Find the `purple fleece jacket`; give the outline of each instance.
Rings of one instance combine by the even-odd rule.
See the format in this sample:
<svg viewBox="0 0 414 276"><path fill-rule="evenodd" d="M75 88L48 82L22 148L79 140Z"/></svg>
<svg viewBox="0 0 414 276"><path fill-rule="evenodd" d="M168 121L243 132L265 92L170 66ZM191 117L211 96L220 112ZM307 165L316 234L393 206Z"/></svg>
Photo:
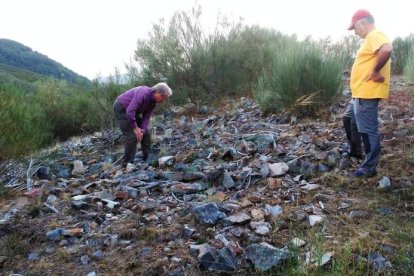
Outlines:
<svg viewBox="0 0 414 276"><path fill-rule="evenodd" d="M131 89L125 92L118 96L117 101L125 107L126 111L127 118L130 124L133 129L137 127L136 118L136 114L142 114L142 122L140 128L145 132L148 126L150 118L156 105L156 101L155 101L153 96L153 92L150 87L144 86L140 86Z"/></svg>

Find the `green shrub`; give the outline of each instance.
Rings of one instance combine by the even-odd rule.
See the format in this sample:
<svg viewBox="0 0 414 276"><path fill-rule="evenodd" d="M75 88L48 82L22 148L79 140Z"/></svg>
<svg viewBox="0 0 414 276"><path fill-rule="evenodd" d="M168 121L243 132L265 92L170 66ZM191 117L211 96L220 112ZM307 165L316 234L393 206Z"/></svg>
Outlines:
<svg viewBox="0 0 414 276"><path fill-rule="evenodd" d="M13 85L4 84L0 84L0 145L0 160L18 158L33 152L52 142L52 136L50 133L51 126L48 119L42 111L38 103L34 100L33 95L23 92Z"/></svg>
<svg viewBox="0 0 414 276"><path fill-rule="evenodd" d="M334 57L337 57L344 60L344 69L349 70L351 69L354 60L358 50L362 43L362 40L358 36L354 35L349 35L344 37L340 40L336 42L332 42L329 38L320 40L316 43L323 49L324 53L328 54Z"/></svg>
<svg viewBox="0 0 414 276"><path fill-rule="evenodd" d="M93 125L98 125L102 128L111 128L114 126L114 122L113 105L115 100L120 94L129 89L136 86L144 85L142 81L123 83L122 82L118 73L114 74L116 75L111 76L104 82L100 82L96 80L93 82L93 86L91 90L91 97L93 109L95 110L95 116L94 118L95 122ZM140 78L136 77L135 79L137 80Z"/></svg>
<svg viewBox="0 0 414 276"><path fill-rule="evenodd" d="M392 64L391 69L392 67L392 72L396 74L400 74L403 73L404 69L406 66L407 62L413 54L414 40L414 35L410 35L410 36L403 38L399 37L395 38L393 42L392 41L393 48L392 57L391 55Z"/></svg>
<svg viewBox="0 0 414 276"><path fill-rule="evenodd" d="M412 82L414 82L414 55L411 55L411 56L408 60L404 70L404 74L407 78L409 80Z"/></svg>
<svg viewBox="0 0 414 276"><path fill-rule="evenodd" d="M226 18L219 18L214 31L210 34L205 34L201 27L200 18L201 8L193 8L189 13L183 11L175 13L171 20L168 24L162 20L154 26L149 38L138 41L134 59L139 65L135 66L131 65L128 68L131 75L135 76L139 75L145 83L152 84L161 81L167 81L175 93L169 102L176 104L183 104L189 100L196 103L208 101L213 98L219 98L228 95L249 93L264 69L268 68L271 64L275 44L281 43L288 38L273 30L264 29L257 26L246 27L239 23L229 23Z"/></svg>
<svg viewBox="0 0 414 276"><path fill-rule="evenodd" d="M98 130L101 126L100 114L103 112L99 109L98 103L94 99L91 92L80 86L74 86L69 84L65 81L50 80L38 82L38 92L36 98L52 127L52 131L53 137L64 140L72 136L87 132L92 132Z"/></svg>
<svg viewBox="0 0 414 276"><path fill-rule="evenodd" d="M308 41L302 42L296 42L292 41L287 47L279 48L273 63L272 68L261 76L256 86L254 93L255 98L259 103L264 112L268 112L279 111L283 109L294 109L300 113L309 114L313 114L321 108L328 106L336 100L341 90L342 84L342 75L344 67L344 56L339 53L324 52L323 48L316 44Z"/></svg>

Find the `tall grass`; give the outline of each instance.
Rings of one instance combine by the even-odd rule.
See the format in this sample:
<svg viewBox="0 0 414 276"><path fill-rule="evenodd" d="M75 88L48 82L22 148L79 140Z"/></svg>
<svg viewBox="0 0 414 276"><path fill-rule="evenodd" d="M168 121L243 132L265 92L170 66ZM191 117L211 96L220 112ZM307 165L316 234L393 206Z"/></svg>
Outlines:
<svg viewBox="0 0 414 276"><path fill-rule="evenodd" d="M75 135L96 130L100 127L99 113L97 113L98 109L96 102L93 99L91 93L85 90L85 88L69 85L66 81L51 80L38 83L38 93L36 94L36 98L52 127L52 133L54 137L63 140Z"/></svg>
<svg viewBox="0 0 414 276"><path fill-rule="evenodd" d="M409 35L409 36L402 38L403 37L398 37L394 39L392 43L393 47L393 50L391 58L392 64L392 72L395 74L402 74L410 58L414 53L413 51L414 49L414 35Z"/></svg>
<svg viewBox="0 0 414 276"><path fill-rule="evenodd" d="M23 155L28 154L48 144L52 141L52 136L50 132L51 126L47 117L42 111L40 104L34 98L32 94L22 92L13 85L9 84L0 83L0 146L0 160L13 158L17 158Z"/></svg>
<svg viewBox="0 0 414 276"><path fill-rule="evenodd" d="M135 75L139 70L145 83L150 84L166 80L176 92L171 100L174 104L182 104L189 100L196 103L209 101L209 99L238 94L249 94L252 87L264 69L269 68L274 45L278 40L283 40L287 37L278 32L256 26L247 27L238 22L230 22L224 17L218 19L214 31L208 34L202 29L200 19L202 9L198 7L186 12L176 12L170 21L166 23L162 18L153 28L148 39L138 41L134 59L138 64L129 66L129 72Z"/></svg>
<svg viewBox="0 0 414 276"><path fill-rule="evenodd" d="M272 112L279 111L283 109L290 109L296 112L310 114L314 113L322 107L326 107L333 103L338 97L340 93L342 85L342 75L344 67L344 56L338 53L326 52L318 45L314 43L292 41L287 47L279 48L275 56L271 69L263 74L259 79L254 94L255 99L260 103L261 107L264 112Z"/></svg>
<svg viewBox="0 0 414 276"><path fill-rule="evenodd" d="M413 53L409 58L407 62L404 70L404 74L407 78L409 81L414 82L414 51Z"/></svg>
<svg viewBox="0 0 414 276"><path fill-rule="evenodd" d="M34 86L34 91L28 92L15 84L0 82L0 95L1 99L0 106L0 160L11 159L16 159L32 153L59 140L65 140L72 136L89 133L114 125L112 107L115 97L128 88L113 80L106 83L96 83L92 86L70 84L61 80L46 79L36 82Z"/></svg>

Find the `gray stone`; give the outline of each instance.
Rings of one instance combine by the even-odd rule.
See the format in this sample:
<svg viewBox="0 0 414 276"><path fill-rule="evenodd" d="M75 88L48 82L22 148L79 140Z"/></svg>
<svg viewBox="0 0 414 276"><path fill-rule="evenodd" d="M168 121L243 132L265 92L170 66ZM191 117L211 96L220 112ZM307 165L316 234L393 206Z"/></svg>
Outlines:
<svg viewBox="0 0 414 276"><path fill-rule="evenodd" d="M225 247L219 251L219 255L215 262L209 268L209 270L229 271L233 271L237 269L238 265L238 261L237 257L233 254L229 248Z"/></svg>
<svg viewBox="0 0 414 276"><path fill-rule="evenodd" d="M254 264L255 268L261 271L267 271L274 267L280 266L286 260L291 257L291 255L288 250L278 249L264 242L258 244L253 244L249 245L246 249L245 256L249 260Z"/></svg>
<svg viewBox="0 0 414 276"><path fill-rule="evenodd" d="M379 188L383 189L391 187L391 182L389 178L390 177L384 176L383 176L381 180L380 180L378 184L379 184Z"/></svg>
<svg viewBox="0 0 414 276"><path fill-rule="evenodd" d="M248 223L251 219L252 218L248 215L244 213L238 213L240 214L236 214L223 219L223 224L226 226L234 224L243 224Z"/></svg>
<svg viewBox="0 0 414 276"><path fill-rule="evenodd" d="M72 175L83 175L85 173L85 169L83 164L82 161L78 160L75 160L73 164L74 165L74 169L72 171Z"/></svg>
<svg viewBox="0 0 414 276"><path fill-rule="evenodd" d="M235 184L232 177L230 173L225 172L223 176L223 180L222 184L226 189L230 189L236 186L235 185Z"/></svg>
<svg viewBox="0 0 414 276"><path fill-rule="evenodd" d="M255 232L257 234L264 236L270 234L271 229L272 229L271 225L267 222L252 222L251 221L250 226Z"/></svg>
<svg viewBox="0 0 414 276"><path fill-rule="evenodd" d="M196 230L187 226L186 225L183 229L183 232L184 236L189 237L191 237L194 233L195 231Z"/></svg>
<svg viewBox="0 0 414 276"><path fill-rule="evenodd" d="M92 254L92 259L98 260L102 260L104 258L104 254L102 250L98 250Z"/></svg>
<svg viewBox="0 0 414 276"><path fill-rule="evenodd" d="M40 167L39 167L36 173L37 177L40 179L46 179L51 180L52 176L50 170L50 168L48 167L42 166Z"/></svg>
<svg viewBox="0 0 414 276"><path fill-rule="evenodd" d="M369 254L367 258L368 262L369 265L372 269L381 271L386 269L392 267L391 263L383 256L380 254L376 252Z"/></svg>
<svg viewBox="0 0 414 276"><path fill-rule="evenodd" d="M265 210L267 214L268 214L272 217L270 218L274 218L282 214L283 212L282 208L278 205L272 206L266 204Z"/></svg>
<svg viewBox="0 0 414 276"><path fill-rule="evenodd" d="M195 210L195 215L198 221L203 224L212 225L216 224L218 220L222 219L226 217L225 213L220 211L215 203L208 203L206 204L200 205L196 207L195 206L194 212Z"/></svg>
<svg viewBox="0 0 414 276"><path fill-rule="evenodd" d="M82 265L86 265L88 264L90 260L89 256L85 255L84 255L82 256L81 256L80 260Z"/></svg>
<svg viewBox="0 0 414 276"><path fill-rule="evenodd" d="M309 215L307 219L310 226L313 226L321 223L325 220L325 216L321 215Z"/></svg>
<svg viewBox="0 0 414 276"><path fill-rule="evenodd" d="M369 213L365 211L358 210L354 210L352 211L351 211L349 215L349 219L353 220L354 219L367 218L369 217Z"/></svg>
<svg viewBox="0 0 414 276"><path fill-rule="evenodd" d="M35 252L34 253L30 253L28 256L28 260L33 261L35 261L39 259L39 254Z"/></svg>
<svg viewBox="0 0 414 276"><path fill-rule="evenodd" d="M80 210L84 210L89 208L89 204L81 200L74 200L76 201L72 201L71 206L73 209Z"/></svg>
<svg viewBox="0 0 414 276"><path fill-rule="evenodd" d="M288 172L289 168L288 164L287 164L283 162L281 162L277 163L269 164L270 177L271 176L280 176L284 175Z"/></svg>
<svg viewBox="0 0 414 276"><path fill-rule="evenodd" d="M205 183L178 183L180 184L176 184L171 187L171 191L175 194L180 195L186 194L197 193L201 191L203 191L207 189L207 184Z"/></svg>

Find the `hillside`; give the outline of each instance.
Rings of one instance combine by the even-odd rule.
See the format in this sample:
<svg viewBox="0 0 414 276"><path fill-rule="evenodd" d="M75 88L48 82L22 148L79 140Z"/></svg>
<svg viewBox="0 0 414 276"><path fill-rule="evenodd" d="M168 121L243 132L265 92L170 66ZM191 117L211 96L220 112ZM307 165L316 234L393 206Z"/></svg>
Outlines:
<svg viewBox="0 0 414 276"><path fill-rule="evenodd" d="M414 149L414 89L399 78L393 78L390 100L381 102L380 110L382 141L382 154L377 177L357 179L351 175L361 161L347 156L343 151L346 140L342 125L342 115L349 100L347 95L327 113L315 118L284 118L279 114L264 116L251 98L230 99L218 106L197 109L171 108L171 116L159 116L152 123L154 146L148 162L143 162L141 153L137 154L135 164L124 169L116 162L122 154L123 144L108 143L107 136L84 137L70 141L34 156L33 162L0 165L0 196L0 274L45 275L96 275L221 275L228 272L235 275L413 275L414 267Z"/></svg>
<svg viewBox="0 0 414 276"><path fill-rule="evenodd" d="M72 83L77 82L90 82L87 78L79 75L55 61L40 53L39 53L24 45L15 41L7 39L0 39L0 72L3 78L13 80L22 78L22 81L25 82L36 79L41 76L52 77L58 79L65 80ZM34 76L30 76L29 72L33 72Z"/></svg>

